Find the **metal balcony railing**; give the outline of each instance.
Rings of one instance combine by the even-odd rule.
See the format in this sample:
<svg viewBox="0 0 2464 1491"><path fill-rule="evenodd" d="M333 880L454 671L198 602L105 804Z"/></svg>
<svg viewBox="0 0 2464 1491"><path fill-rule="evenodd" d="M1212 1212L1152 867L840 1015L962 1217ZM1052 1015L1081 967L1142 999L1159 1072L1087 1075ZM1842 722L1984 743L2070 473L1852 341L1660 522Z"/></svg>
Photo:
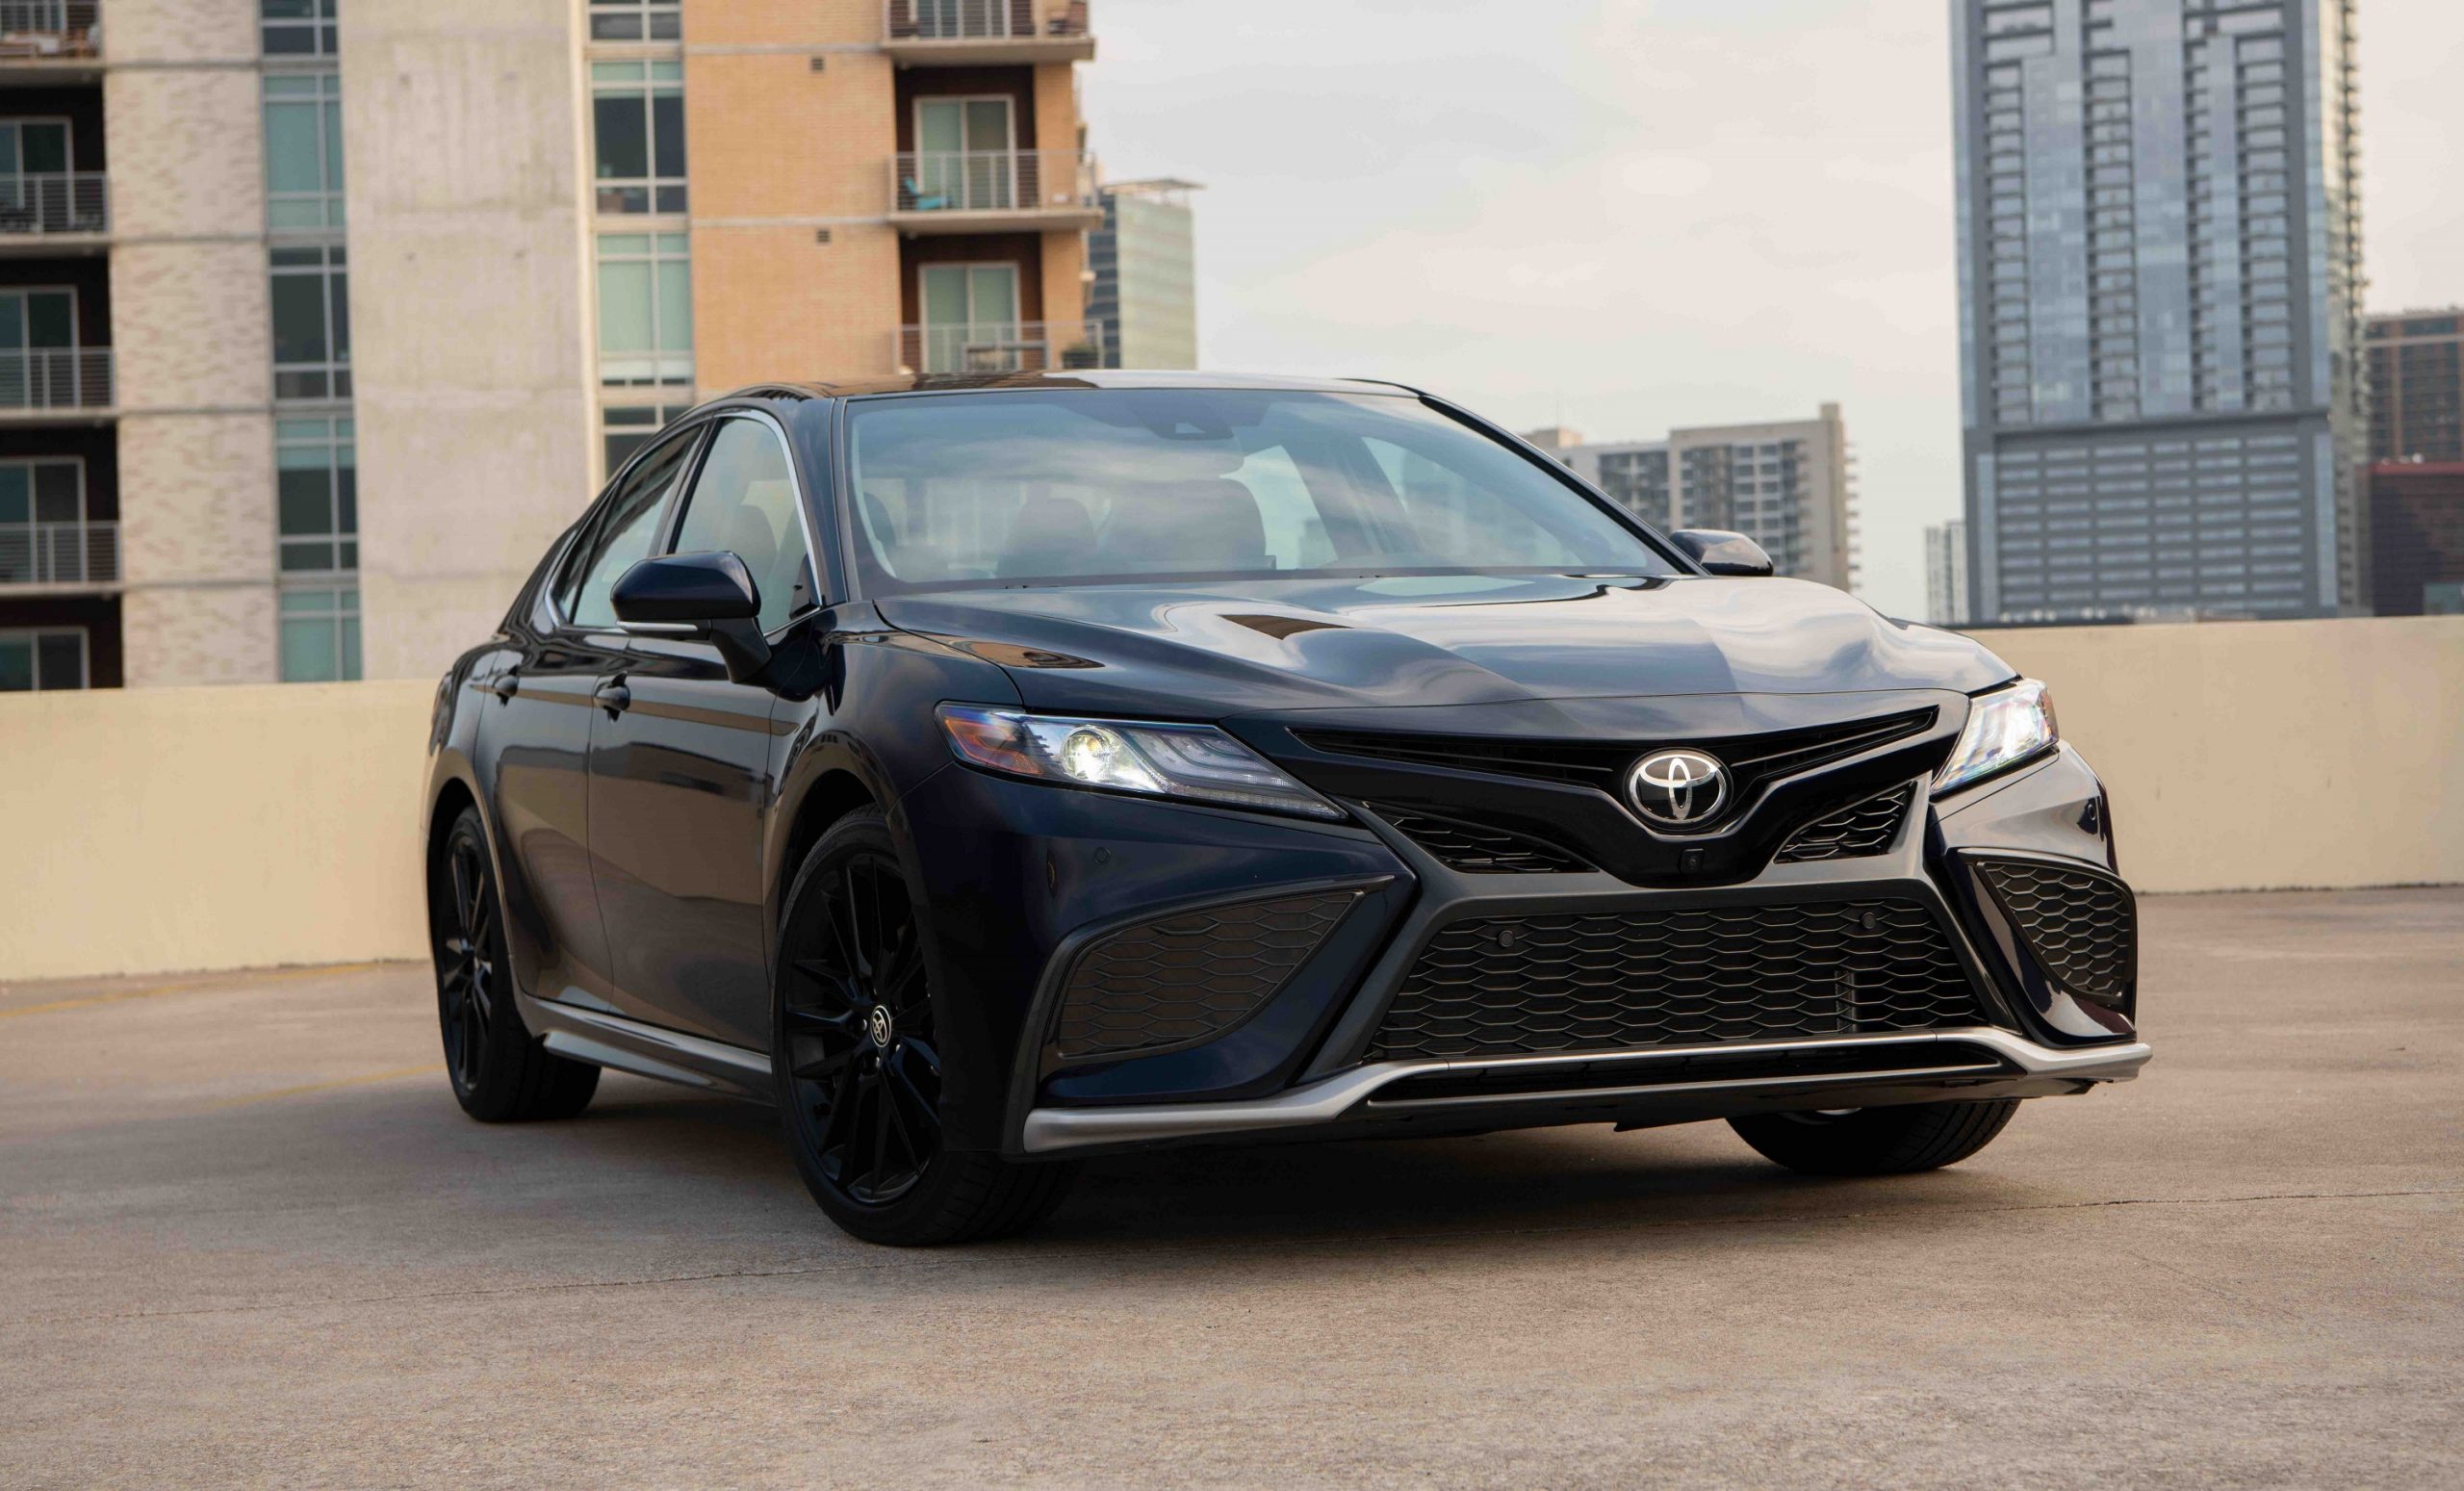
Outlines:
<svg viewBox="0 0 2464 1491"><path fill-rule="evenodd" d="M892 162L892 212L902 214L943 212L1032 212L1058 209L1093 209L1096 205L1091 159L1082 152L1016 150L977 152L902 152Z"/></svg>
<svg viewBox="0 0 2464 1491"><path fill-rule="evenodd" d="M69 348L0 349L0 412L13 411L108 407L115 402L114 362L111 348Z"/></svg>
<svg viewBox="0 0 2464 1491"><path fill-rule="evenodd" d="M69 522L34 524L0 524L0 587L37 585L78 585L115 583L121 578L118 524L111 522Z"/></svg>
<svg viewBox="0 0 2464 1491"><path fill-rule="evenodd" d="M0 174L0 236L68 234L99 234L109 230L107 176L96 172L52 173Z"/></svg>
<svg viewBox="0 0 2464 1491"><path fill-rule="evenodd" d="M920 373L988 373L1097 367L1101 364L1102 327L1095 323L1081 324L998 321L902 326L898 335L896 358L901 369Z"/></svg>
<svg viewBox="0 0 2464 1491"><path fill-rule="evenodd" d="M99 0L0 0L0 61L16 58L90 57L99 55L101 40Z"/></svg>
<svg viewBox="0 0 2464 1491"><path fill-rule="evenodd" d="M1083 0L886 0L886 35L892 40L950 40L1026 39L1040 38L1083 38L1089 34L1089 4ZM1039 25L1038 9L1044 13Z"/></svg>

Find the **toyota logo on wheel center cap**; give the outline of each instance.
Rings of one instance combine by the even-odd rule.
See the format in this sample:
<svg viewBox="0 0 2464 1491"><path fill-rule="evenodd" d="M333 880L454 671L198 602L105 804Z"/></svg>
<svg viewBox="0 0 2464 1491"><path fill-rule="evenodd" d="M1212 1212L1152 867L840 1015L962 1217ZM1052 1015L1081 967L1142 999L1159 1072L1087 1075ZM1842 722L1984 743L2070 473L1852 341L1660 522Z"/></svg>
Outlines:
<svg viewBox="0 0 2464 1491"><path fill-rule="evenodd" d="M1674 826L1695 826L1713 818L1726 802L1728 777L1720 761L1697 750L1665 750L1638 759L1628 776L1627 795L1639 813L1654 823Z"/></svg>

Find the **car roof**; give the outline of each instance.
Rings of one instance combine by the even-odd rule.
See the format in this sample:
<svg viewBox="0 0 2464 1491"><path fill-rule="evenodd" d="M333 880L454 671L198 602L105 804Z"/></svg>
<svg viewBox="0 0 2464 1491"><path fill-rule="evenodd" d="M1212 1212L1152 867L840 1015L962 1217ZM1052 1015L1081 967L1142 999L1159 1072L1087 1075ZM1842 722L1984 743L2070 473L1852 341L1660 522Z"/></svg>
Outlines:
<svg viewBox="0 0 2464 1491"><path fill-rule="evenodd" d="M727 398L837 398L922 393L956 393L1031 389L1107 390L1116 389L1266 390L1335 393L1392 392L1417 394L1418 389L1374 379L1305 377L1217 373L1109 370L974 374L905 374L833 382L817 381L766 383L738 390Z"/></svg>

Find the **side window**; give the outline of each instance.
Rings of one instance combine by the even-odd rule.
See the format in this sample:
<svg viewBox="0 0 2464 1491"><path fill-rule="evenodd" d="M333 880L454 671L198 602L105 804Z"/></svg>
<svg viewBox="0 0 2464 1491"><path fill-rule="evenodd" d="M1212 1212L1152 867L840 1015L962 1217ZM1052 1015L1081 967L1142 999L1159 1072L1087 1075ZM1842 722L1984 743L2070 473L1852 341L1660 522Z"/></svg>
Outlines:
<svg viewBox="0 0 2464 1491"><path fill-rule="evenodd" d="M580 627L610 627L616 624L611 598L613 584L631 565L650 555L657 535L658 522L698 441L698 431L676 438L638 466L612 498L557 585L556 599L566 620Z"/></svg>
<svg viewBox="0 0 2464 1491"><path fill-rule="evenodd" d="M1581 562L1578 551L1532 515L1514 505L1495 501L1474 479L1421 453L1373 437L1363 441L1399 500L1414 533L1415 552L1430 555L1482 553L1493 555L1499 563L1519 566L1573 565Z"/></svg>
<svg viewBox="0 0 2464 1491"><path fill-rule="evenodd" d="M1266 548L1274 568L1281 570L1311 569L1332 564L1336 551L1327 534L1327 526L1305 479L1286 448L1277 446L1248 453L1242 466L1231 474L1231 479L1246 487L1258 503L1266 534Z"/></svg>
<svg viewBox="0 0 2464 1491"><path fill-rule="evenodd" d="M763 421L736 417L722 422L695 483L673 550L677 553L728 552L742 559L756 582L760 602L759 624L765 632L777 630L817 599L787 453L778 433Z"/></svg>

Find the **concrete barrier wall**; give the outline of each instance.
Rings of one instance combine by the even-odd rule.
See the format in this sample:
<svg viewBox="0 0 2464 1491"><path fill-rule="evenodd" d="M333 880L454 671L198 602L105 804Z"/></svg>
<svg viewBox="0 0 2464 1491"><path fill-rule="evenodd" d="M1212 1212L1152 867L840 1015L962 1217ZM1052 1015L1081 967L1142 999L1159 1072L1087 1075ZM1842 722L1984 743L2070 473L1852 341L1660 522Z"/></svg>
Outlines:
<svg viewBox="0 0 2464 1491"><path fill-rule="evenodd" d="M424 957L415 836L430 683L366 683L8 696L0 699L0 980ZM2126 875L2154 891L2464 882L2464 621L2429 619L1997 631L1983 638L2016 668L2052 683L2064 730L2112 784Z"/></svg>

